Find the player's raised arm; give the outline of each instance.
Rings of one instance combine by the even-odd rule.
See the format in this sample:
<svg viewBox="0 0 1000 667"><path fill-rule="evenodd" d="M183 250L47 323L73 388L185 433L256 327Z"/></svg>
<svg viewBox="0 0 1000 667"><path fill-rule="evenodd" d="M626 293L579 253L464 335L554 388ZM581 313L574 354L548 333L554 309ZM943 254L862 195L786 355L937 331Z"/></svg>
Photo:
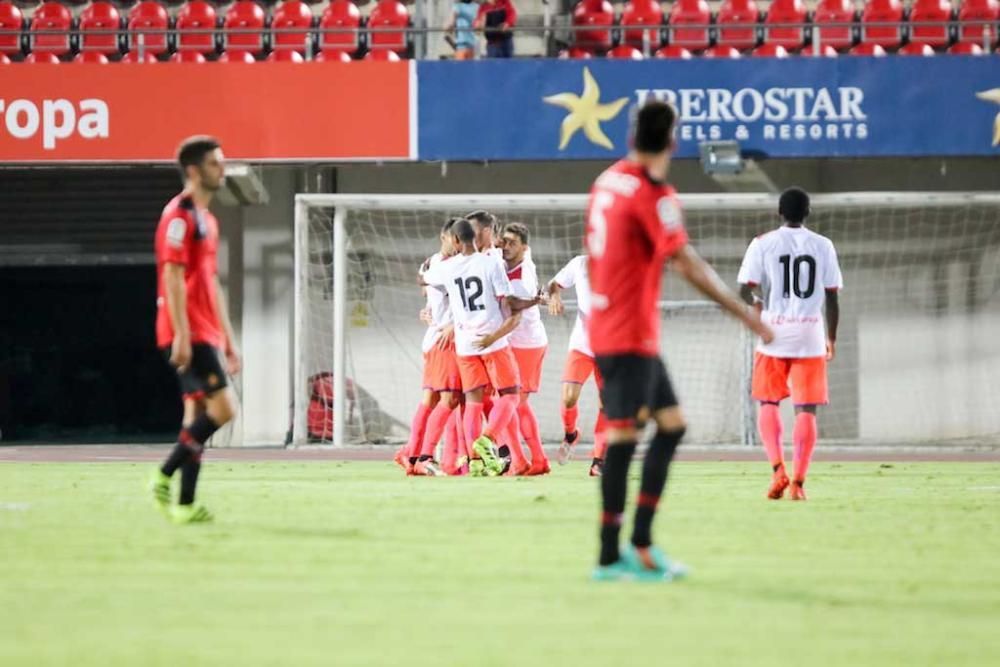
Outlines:
<svg viewBox="0 0 1000 667"><path fill-rule="evenodd" d="M761 322L759 313L754 309L747 307L735 293L726 286L712 267L700 257L690 244L686 244L673 257L669 266L700 292L717 303L738 319L749 329L758 335L767 343L773 340L774 335L769 326Z"/></svg>

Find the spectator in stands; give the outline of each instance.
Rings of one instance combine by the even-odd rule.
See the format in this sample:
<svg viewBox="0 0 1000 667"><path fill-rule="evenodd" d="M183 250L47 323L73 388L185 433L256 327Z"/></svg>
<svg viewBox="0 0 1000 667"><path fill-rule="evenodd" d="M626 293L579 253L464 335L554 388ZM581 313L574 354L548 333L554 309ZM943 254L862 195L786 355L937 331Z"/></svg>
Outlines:
<svg viewBox="0 0 1000 667"><path fill-rule="evenodd" d="M484 29L487 42L487 56L491 58L511 58L513 54L513 37L512 28L516 25L517 13L512 0L487 0L480 7L475 27Z"/></svg>
<svg viewBox="0 0 1000 667"><path fill-rule="evenodd" d="M473 28L478 16L479 10L478 0L457 0L454 6L452 14L444 29L455 35L450 41L455 51L455 60L469 60L475 58L477 49L477 40Z"/></svg>

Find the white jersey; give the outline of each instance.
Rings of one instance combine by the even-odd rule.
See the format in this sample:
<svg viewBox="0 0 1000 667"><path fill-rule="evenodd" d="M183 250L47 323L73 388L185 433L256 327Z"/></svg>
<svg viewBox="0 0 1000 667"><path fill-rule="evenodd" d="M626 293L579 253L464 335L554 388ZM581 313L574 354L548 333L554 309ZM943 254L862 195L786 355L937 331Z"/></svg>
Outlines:
<svg viewBox="0 0 1000 667"><path fill-rule="evenodd" d="M476 348L475 343L478 339L499 329L505 320L500 304L500 298L513 295L502 260L492 254L475 253L470 255L455 255L430 267L423 275L424 282L433 287L443 287L447 291L452 319L455 326L456 353L460 356L484 355L502 349L508 345L508 336L503 337L484 350Z"/></svg>
<svg viewBox="0 0 1000 667"><path fill-rule="evenodd" d="M522 319L510 336L510 345L518 349L543 347L549 344L539 308L537 305L521 311ZM527 254L522 263L512 269L507 270L507 276L511 284L514 296L527 300L535 298L538 292L537 269Z"/></svg>
<svg viewBox="0 0 1000 667"><path fill-rule="evenodd" d="M451 322L448 294L444 288L428 286L426 290L426 307L429 311L431 316L431 322L428 326L422 341L422 350L425 354L436 344L441 334L441 329ZM421 275L429 268L439 263L445 259L440 252L430 257L424 266Z"/></svg>
<svg viewBox="0 0 1000 667"><path fill-rule="evenodd" d="M578 255L569 261L556 275L552 280L563 289L575 288L577 297L577 315L569 342L569 349L578 351L588 356L593 357L586 328L586 324L591 312L591 295L587 270L587 255Z"/></svg>
<svg viewBox="0 0 1000 667"><path fill-rule="evenodd" d="M826 333L823 312L827 290L839 290L844 286L834 244L827 238L802 227L784 226L751 241L738 274L740 284L760 285L764 296L763 321L771 326L775 333L774 341L766 345L760 342L757 348L761 353L778 358L798 358L819 357L825 355Z"/></svg>

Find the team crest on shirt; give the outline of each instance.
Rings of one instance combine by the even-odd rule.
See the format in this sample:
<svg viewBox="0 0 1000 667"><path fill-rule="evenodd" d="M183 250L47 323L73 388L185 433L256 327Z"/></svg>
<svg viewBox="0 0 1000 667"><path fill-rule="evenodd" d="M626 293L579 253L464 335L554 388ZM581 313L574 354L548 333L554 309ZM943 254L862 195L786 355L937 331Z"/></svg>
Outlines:
<svg viewBox="0 0 1000 667"><path fill-rule="evenodd" d="M662 225L667 229L673 229L679 226L682 221L682 216L680 208L674 198L669 196L663 196L657 203L657 213Z"/></svg>
<svg viewBox="0 0 1000 667"><path fill-rule="evenodd" d="M172 246L178 248L182 246L186 234L187 224L183 218L178 217L171 220L168 224L165 237L168 243Z"/></svg>

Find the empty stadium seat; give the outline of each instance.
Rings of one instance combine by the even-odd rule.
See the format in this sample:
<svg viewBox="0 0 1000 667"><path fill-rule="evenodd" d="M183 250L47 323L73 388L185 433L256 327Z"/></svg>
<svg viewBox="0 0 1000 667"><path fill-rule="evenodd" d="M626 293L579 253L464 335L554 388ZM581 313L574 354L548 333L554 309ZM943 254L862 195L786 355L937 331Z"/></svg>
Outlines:
<svg viewBox="0 0 1000 667"><path fill-rule="evenodd" d="M837 57L839 54L837 50L832 45L826 44L821 44L819 57ZM816 56L813 45L807 45L800 53L800 55L807 56Z"/></svg>
<svg viewBox="0 0 1000 667"><path fill-rule="evenodd" d="M215 34L194 31L210 30L217 28L217 16L215 8L204 0L189 0L179 11L176 18L177 42L178 52L189 52L201 54L213 53L216 49ZM188 62L182 59L177 61Z"/></svg>
<svg viewBox="0 0 1000 667"><path fill-rule="evenodd" d="M169 58L170 62L181 63L205 63L206 59L203 54L199 51L191 49L176 52Z"/></svg>
<svg viewBox="0 0 1000 667"><path fill-rule="evenodd" d="M130 52L139 50L139 36L142 35L142 51L154 55L160 55L168 51L168 44L166 31L169 26L169 16L165 8L157 2L147 0L138 4L130 10L128 16L127 33L128 47ZM145 55L142 60L146 62ZM139 62L131 60L128 62Z"/></svg>
<svg viewBox="0 0 1000 667"><path fill-rule="evenodd" d="M574 46L568 49L561 51L558 56L561 59L588 59L592 58L592 54L589 50Z"/></svg>
<svg viewBox="0 0 1000 667"><path fill-rule="evenodd" d="M99 1L91 4L82 11L79 18L80 42L80 52L96 52L102 54L115 54L119 52L119 36L117 31L121 26L121 17L116 7L109 2ZM108 34L103 31L114 30L117 32Z"/></svg>
<svg viewBox="0 0 1000 667"><path fill-rule="evenodd" d="M655 0L629 0L622 12L619 22L621 26L644 25L656 26L652 29L647 30L635 29L624 29L622 37L622 43L640 49L644 49L644 35L650 49L655 51L660 44L660 27L663 22L663 11L659 3Z"/></svg>
<svg viewBox="0 0 1000 667"><path fill-rule="evenodd" d="M31 53L49 53L57 56L67 54L70 49L70 31L72 24L72 15L67 7L57 2L46 2L34 11L31 22ZM35 31L51 30L64 31L60 34L49 34L35 35Z"/></svg>
<svg viewBox="0 0 1000 667"><path fill-rule="evenodd" d="M574 31L573 42L575 46L585 49L602 52L610 49L612 41L610 28L614 23L614 10L609 0L582 0L573 8L572 21L573 26L589 29Z"/></svg>
<svg viewBox="0 0 1000 667"><path fill-rule="evenodd" d="M228 63L255 63L256 61L252 53L246 50L240 49L233 50L224 52L219 58L217 62Z"/></svg>
<svg viewBox="0 0 1000 667"><path fill-rule="evenodd" d="M794 27L794 24L804 24L807 20L807 12L801 0L774 0L768 8L767 15L764 22L766 27L764 38L764 43L781 46L788 50L797 51L804 44L804 29L800 27Z"/></svg>
<svg viewBox="0 0 1000 667"><path fill-rule="evenodd" d="M268 56L267 61L272 62L295 62L297 63L304 62L303 56L297 51L290 48L282 48L284 49L275 50Z"/></svg>
<svg viewBox="0 0 1000 667"><path fill-rule="evenodd" d="M673 45L666 45L655 52L655 57L660 58L683 59L687 60L692 58L691 52L687 49L681 46Z"/></svg>
<svg viewBox="0 0 1000 667"><path fill-rule="evenodd" d="M788 57L788 50L784 47L778 44L770 43L766 43L754 49L751 55L754 57L763 57L784 58Z"/></svg>
<svg viewBox="0 0 1000 667"><path fill-rule="evenodd" d="M263 50L263 32L266 20L266 16L261 6L252 0L237 0L226 12L223 24L223 39L224 47L227 52L239 52L256 53Z"/></svg>
<svg viewBox="0 0 1000 667"><path fill-rule="evenodd" d="M74 63L104 64L108 64L110 61L104 53L97 51L81 51L73 60Z"/></svg>
<svg viewBox="0 0 1000 667"><path fill-rule="evenodd" d="M330 49L332 50L322 51L317 54L315 60L319 62L351 62L352 58L348 52L340 50Z"/></svg>
<svg viewBox="0 0 1000 667"><path fill-rule="evenodd" d="M816 6L813 18L813 31L815 40L817 31L821 45L830 45L836 49L846 49L854 43L851 26L827 25L832 24L853 23L855 18L855 11L851 0L820 0Z"/></svg>
<svg viewBox="0 0 1000 667"><path fill-rule="evenodd" d="M886 55L885 49L881 46L877 44L869 42L862 42L854 47L849 51L850 55L857 56L868 56L881 57Z"/></svg>
<svg viewBox="0 0 1000 667"><path fill-rule="evenodd" d="M730 45L715 45L705 51L701 56L707 58L732 59L737 59L741 57L739 50Z"/></svg>
<svg viewBox="0 0 1000 667"><path fill-rule="evenodd" d="M739 50L744 50L753 48L757 42L756 25L759 19L759 11L754 0L724 0L717 14L716 23L719 26L717 44L731 46ZM755 24L747 27L725 27L727 26L742 25Z"/></svg>
<svg viewBox="0 0 1000 667"><path fill-rule="evenodd" d="M292 51L300 54L306 52L309 30L313 21L312 12L306 4L300 0L285 0L273 14L271 25L272 31L272 49L276 51ZM293 29L301 29L294 32L286 32Z"/></svg>
<svg viewBox="0 0 1000 667"><path fill-rule="evenodd" d="M607 57L617 59L643 60L643 55L640 50L633 46L623 44L612 49L607 53Z"/></svg>
<svg viewBox="0 0 1000 667"><path fill-rule="evenodd" d="M955 55L983 55L985 52L981 46L974 42L958 42L948 49L948 53Z"/></svg>
<svg viewBox="0 0 1000 667"><path fill-rule="evenodd" d="M952 8L949 0L914 0L911 9L909 20L911 24L910 31L910 40L929 45L935 48L941 48L947 46L950 40L948 23L952 17ZM914 25L921 22L944 22L940 25Z"/></svg>
<svg viewBox="0 0 1000 667"><path fill-rule="evenodd" d="M20 34L24 26L24 19L21 10L11 2L5 0L0 3L0 30L18 31L15 33L0 35L0 54L12 55L21 53Z"/></svg>
<svg viewBox="0 0 1000 667"><path fill-rule="evenodd" d="M359 49L359 29L361 22L361 14L357 7L348 0L333 0L323 12L319 24L321 30L320 39L320 54L325 53L333 59L340 59L335 54L343 52L354 53ZM321 32L333 29L350 29L350 32Z"/></svg>
<svg viewBox="0 0 1000 667"><path fill-rule="evenodd" d="M56 54L51 51L40 51L38 52L32 52L25 58L24 63L33 64L58 64L61 62Z"/></svg>
<svg viewBox="0 0 1000 667"><path fill-rule="evenodd" d="M907 56L935 56L935 50L928 44L916 42L910 42L898 50L897 54Z"/></svg>
<svg viewBox="0 0 1000 667"><path fill-rule="evenodd" d="M156 57L151 51L143 50L143 54L140 59L138 48L125 54L119 62L124 63L135 64L142 63L146 64L151 63L157 63L158 61Z"/></svg>
<svg viewBox="0 0 1000 667"><path fill-rule="evenodd" d="M375 61L387 61L391 62L400 61L400 57L393 49L386 48L377 49L371 50L365 55L364 60Z"/></svg>
<svg viewBox="0 0 1000 667"><path fill-rule="evenodd" d="M960 25L959 36L959 42L973 42L981 45L994 42L997 36L997 24L1000 20L1000 0L963 0L958 15ZM971 21L987 21L991 23L967 23ZM984 31L988 33L984 40Z"/></svg>
<svg viewBox="0 0 1000 667"><path fill-rule="evenodd" d="M677 0L671 8L669 20L669 41L671 45L681 46L694 51L705 49L709 46L709 29L705 27L683 28L677 26L690 25L707 26L711 21L711 13L706 0Z"/></svg>
<svg viewBox="0 0 1000 667"><path fill-rule="evenodd" d="M901 25L904 13L900 0L869 0L862 11L862 42L876 44L885 48L896 48L902 40L902 30ZM873 24L893 22L898 25L873 25Z"/></svg>
<svg viewBox="0 0 1000 667"><path fill-rule="evenodd" d="M371 10L368 19L368 29L405 28L409 26L409 15L404 5L397 0L379 0L378 4ZM374 50L391 50L398 55L404 53L407 48L407 34L401 30L386 32L371 32L368 39L369 47Z"/></svg>

